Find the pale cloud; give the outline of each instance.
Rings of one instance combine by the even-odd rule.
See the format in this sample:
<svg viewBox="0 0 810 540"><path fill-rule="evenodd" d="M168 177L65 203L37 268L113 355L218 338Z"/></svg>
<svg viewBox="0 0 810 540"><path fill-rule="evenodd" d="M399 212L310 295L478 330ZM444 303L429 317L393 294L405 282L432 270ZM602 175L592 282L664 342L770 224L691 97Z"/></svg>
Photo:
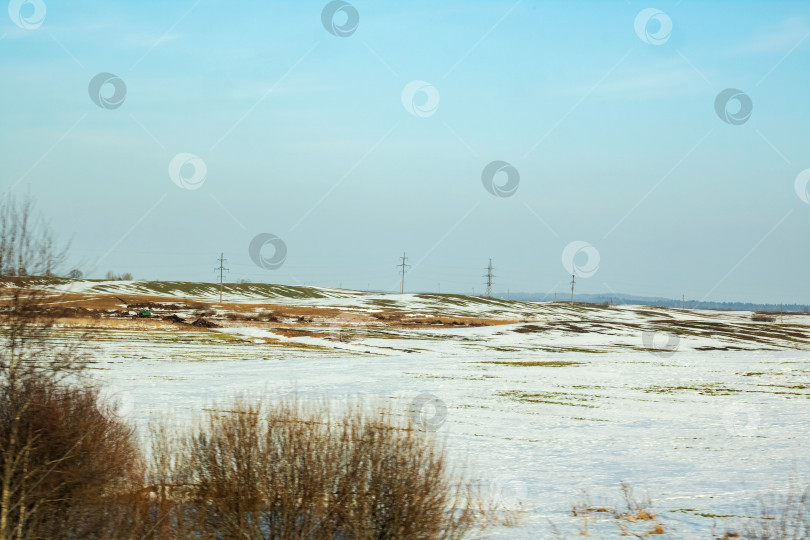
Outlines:
<svg viewBox="0 0 810 540"><path fill-rule="evenodd" d="M782 53L789 51L810 34L810 27L803 17L794 17L783 20L778 26L772 26L753 36L751 40L742 44L731 52L735 55Z"/></svg>
<svg viewBox="0 0 810 540"><path fill-rule="evenodd" d="M660 98L664 97L695 94L706 89L707 84L700 75L688 66L680 68L672 68L623 78L617 77L613 80L602 83L596 93L603 98L623 100L645 98Z"/></svg>
<svg viewBox="0 0 810 540"><path fill-rule="evenodd" d="M157 44L162 44L180 39L183 35L176 32L164 34L154 31L145 31L126 33L122 33L116 25L108 21L98 21L82 26L74 26L50 24L35 31L21 29L11 26L6 30L0 31L0 38L11 41L16 40L35 40L46 41L55 38L67 46L78 45L95 42L101 36L110 36L106 43L107 47L114 47L125 50L149 49Z"/></svg>
<svg viewBox="0 0 810 540"><path fill-rule="evenodd" d="M182 36L178 33L161 34L154 32L139 32L136 33L124 35L119 38L119 43L123 48L132 49L148 49L154 46L177 40Z"/></svg>

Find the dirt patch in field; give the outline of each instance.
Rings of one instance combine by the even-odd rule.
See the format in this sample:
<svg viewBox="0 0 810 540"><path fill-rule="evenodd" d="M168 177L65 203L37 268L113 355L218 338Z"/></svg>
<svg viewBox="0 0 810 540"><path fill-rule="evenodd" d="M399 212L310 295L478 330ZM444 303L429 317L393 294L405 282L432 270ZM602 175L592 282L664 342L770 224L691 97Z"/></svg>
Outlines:
<svg viewBox="0 0 810 540"><path fill-rule="evenodd" d="M310 330L302 330L291 328L277 328L272 328L272 332L283 336L291 338L302 337L306 337L323 338L324 336L322 333Z"/></svg>
<svg viewBox="0 0 810 540"><path fill-rule="evenodd" d="M198 318L198 319L191 323L191 326L205 328L218 328L221 326L213 322L202 317Z"/></svg>
<svg viewBox="0 0 810 540"><path fill-rule="evenodd" d="M60 325L87 328L96 326L101 327L161 328L172 329L181 324L203 329L240 325L262 327L270 323L276 328L289 328L306 324L337 330L340 326L412 329L445 327L450 328L476 327L515 323L516 321L468 317L454 317L421 313L417 314L398 310L385 308L373 311L358 311L333 307L280 305L282 304L209 302L192 299L146 295L117 295L67 293L51 295L52 301L45 303L47 313L57 318ZM151 317L138 317L138 311L148 309L151 313ZM0 300L0 309L9 304L7 300ZM94 324L87 324L93 319Z"/></svg>

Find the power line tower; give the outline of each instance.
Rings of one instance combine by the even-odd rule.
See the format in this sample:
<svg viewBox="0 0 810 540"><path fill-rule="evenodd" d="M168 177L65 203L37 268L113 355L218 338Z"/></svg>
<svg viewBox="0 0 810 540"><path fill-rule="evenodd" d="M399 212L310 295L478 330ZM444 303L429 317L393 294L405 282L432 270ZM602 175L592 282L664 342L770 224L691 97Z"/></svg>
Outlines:
<svg viewBox="0 0 810 540"><path fill-rule="evenodd" d="M494 279L492 263L491 259L489 259L489 264L486 269L487 273L483 276L486 278L486 292L485 297L491 297L491 291L493 283L493 277Z"/></svg>
<svg viewBox="0 0 810 540"><path fill-rule="evenodd" d="M224 259L224 253L221 253L220 257L218 260L219 266L214 270L218 270L220 275L220 284L219 299L220 303L222 302L223 280L224 272L230 270L224 267L224 263L228 259Z"/></svg>
<svg viewBox="0 0 810 540"><path fill-rule="evenodd" d="M401 266L401 294L404 294L404 284L406 267L412 266L407 264L406 265L407 257L404 251L401 259L401 263L397 267Z"/></svg>
<svg viewBox="0 0 810 540"><path fill-rule="evenodd" d="M572 274L571 289L571 304L572 306L574 302L574 298L575 278L575 274Z"/></svg>

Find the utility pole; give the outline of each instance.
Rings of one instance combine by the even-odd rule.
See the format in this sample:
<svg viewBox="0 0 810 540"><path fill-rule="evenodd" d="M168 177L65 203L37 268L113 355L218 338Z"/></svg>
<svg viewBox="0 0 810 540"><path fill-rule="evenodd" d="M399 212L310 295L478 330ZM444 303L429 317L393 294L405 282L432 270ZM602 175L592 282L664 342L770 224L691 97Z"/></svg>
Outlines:
<svg viewBox="0 0 810 540"><path fill-rule="evenodd" d="M685 307L685 295L682 295L682 311Z"/></svg>
<svg viewBox="0 0 810 540"><path fill-rule="evenodd" d="M575 276L575 274L572 274L571 289L571 304L572 306L574 302L573 298L574 298Z"/></svg>
<svg viewBox="0 0 810 540"><path fill-rule="evenodd" d="M224 271L230 270L224 267L224 263L227 259L224 259L224 253L221 253L219 260L218 258L219 266L215 270L219 269L220 277L220 281L219 302L222 303L223 279Z"/></svg>
<svg viewBox="0 0 810 540"><path fill-rule="evenodd" d="M484 277L487 279L486 284L486 292L485 297L491 297L491 292L493 281L493 271L492 262L489 258L489 264L486 269L487 273Z"/></svg>
<svg viewBox="0 0 810 540"><path fill-rule="evenodd" d="M401 278L401 294L404 294L404 283L406 266L407 267L411 266L406 264L407 258L405 252L403 252L403 256L401 258L401 264L397 266L401 266L402 277Z"/></svg>

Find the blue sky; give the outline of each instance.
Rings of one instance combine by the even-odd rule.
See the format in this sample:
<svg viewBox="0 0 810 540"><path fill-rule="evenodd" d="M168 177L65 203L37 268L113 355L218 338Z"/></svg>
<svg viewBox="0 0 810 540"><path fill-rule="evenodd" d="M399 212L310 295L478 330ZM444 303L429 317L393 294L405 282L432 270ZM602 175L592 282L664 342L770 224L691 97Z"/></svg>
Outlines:
<svg viewBox="0 0 810 540"><path fill-rule="evenodd" d="M321 22L326 2L143 1L139 2L41 0L38 5L16 1L0 24L0 190L32 194L62 238L72 240L71 263L96 278L110 270L145 279L213 281L217 255L224 251L231 280L399 290L397 258L407 251L410 265L406 289L480 293L489 257L496 269L495 291L564 292L574 265L580 292L616 292L700 299L810 303L808 231L810 207L795 190L796 176L809 167L810 5L806 2L496 2L350 2L360 19L356 30L345 38L331 34ZM754 104L750 117L738 126L724 122L715 111L715 97L726 88L740 89ZM521 179L513 195L498 198L483 187L482 169L496 159L512 165ZM254 264L247 247L260 233L276 234L287 246L286 260L275 270ZM88 84L99 73L112 73L127 85L123 105L101 108L89 97ZM206 167L198 189L185 189L171 180L168 164L180 153L194 154ZM439 98L438 106L415 116L403 105L403 89L413 81L425 81ZM587 278L588 251L565 264L563 249L575 241L590 244L598 255L598 269ZM671 20L672 30L655 45L662 18L651 19L637 35L634 20L649 7ZM426 93L416 92L410 111L425 107Z"/></svg>

